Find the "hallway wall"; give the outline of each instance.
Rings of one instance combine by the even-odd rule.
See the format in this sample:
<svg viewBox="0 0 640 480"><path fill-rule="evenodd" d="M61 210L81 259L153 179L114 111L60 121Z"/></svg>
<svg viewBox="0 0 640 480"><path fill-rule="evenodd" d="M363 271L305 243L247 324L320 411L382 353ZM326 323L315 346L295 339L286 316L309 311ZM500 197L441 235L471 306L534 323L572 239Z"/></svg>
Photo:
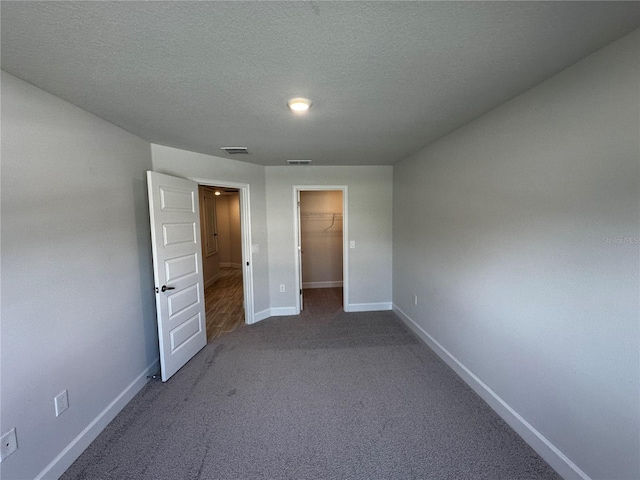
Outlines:
<svg viewBox="0 0 640 480"><path fill-rule="evenodd" d="M217 209L217 203L216 198L213 194L213 190L209 187L199 186L200 213L200 217L202 252L203 274L204 286L205 288L213 284L220 277L220 256L219 235L218 238L218 252L211 255L207 255L206 242L205 238L206 234L205 227L205 208L204 196L208 195L210 199L213 198L212 202L215 202Z"/></svg>
<svg viewBox="0 0 640 480"><path fill-rule="evenodd" d="M220 253L220 264L224 267L234 267L241 268L242 264L242 251L241 232L240 213L239 194L229 194L216 197L216 204L218 219L218 226Z"/></svg>

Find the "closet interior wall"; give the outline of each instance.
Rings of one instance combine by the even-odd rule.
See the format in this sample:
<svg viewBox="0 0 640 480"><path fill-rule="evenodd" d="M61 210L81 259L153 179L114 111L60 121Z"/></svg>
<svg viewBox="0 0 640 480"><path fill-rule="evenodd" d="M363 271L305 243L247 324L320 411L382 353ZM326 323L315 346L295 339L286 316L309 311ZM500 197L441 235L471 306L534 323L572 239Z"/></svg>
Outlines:
<svg viewBox="0 0 640 480"><path fill-rule="evenodd" d="M342 287L343 281L343 206L342 191L300 191L300 221L302 253L302 289Z"/></svg>

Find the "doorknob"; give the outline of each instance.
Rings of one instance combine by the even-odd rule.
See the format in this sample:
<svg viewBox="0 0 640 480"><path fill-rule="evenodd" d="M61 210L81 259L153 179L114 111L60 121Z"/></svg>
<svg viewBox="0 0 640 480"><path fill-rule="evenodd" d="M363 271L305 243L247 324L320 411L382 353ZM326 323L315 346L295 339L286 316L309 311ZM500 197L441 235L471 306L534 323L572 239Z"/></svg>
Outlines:
<svg viewBox="0 0 640 480"><path fill-rule="evenodd" d="M168 287L165 285L164 284L161 288L161 291L164 292L168 290L173 290L176 288L174 287Z"/></svg>

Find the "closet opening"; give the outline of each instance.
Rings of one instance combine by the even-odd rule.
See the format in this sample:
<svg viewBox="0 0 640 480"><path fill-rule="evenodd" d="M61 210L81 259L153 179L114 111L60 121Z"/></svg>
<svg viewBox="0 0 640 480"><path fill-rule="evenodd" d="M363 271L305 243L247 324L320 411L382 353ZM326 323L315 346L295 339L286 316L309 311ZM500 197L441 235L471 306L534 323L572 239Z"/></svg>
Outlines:
<svg viewBox="0 0 640 480"><path fill-rule="evenodd" d="M297 191L298 203L298 235L299 283L300 289L299 306L300 312L315 314L328 314L332 312L346 310L345 294L347 287L345 279L346 266L345 251L345 191L339 187L318 187L308 190L302 187Z"/></svg>

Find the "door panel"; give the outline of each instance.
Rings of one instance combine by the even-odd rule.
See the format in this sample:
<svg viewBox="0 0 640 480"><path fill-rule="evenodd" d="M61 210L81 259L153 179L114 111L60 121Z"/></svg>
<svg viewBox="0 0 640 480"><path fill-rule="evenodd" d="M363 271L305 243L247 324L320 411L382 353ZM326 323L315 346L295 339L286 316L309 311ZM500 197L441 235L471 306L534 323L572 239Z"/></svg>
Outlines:
<svg viewBox="0 0 640 480"><path fill-rule="evenodd" d="M189 340L195 339L201 331L201 318L199 313L180 324L170 332L171 340L171 354L173 354L181 347L185 346Z"/></svg>
<svg viewBox="0 0 640 480"><path fill-rule="evenodd" d="M168 297L168 310L169 318L173 318L184 310L195 305L201 301L197 287L194 285L183 290Z"/></svg>
<svg viewBox="0 0 640 480"><path fill-rule="evenodd" d="M198 255L196 253L176 258L165 260L166 282L174 281L186 276L198 275Z"/></svg>
<svg viewBox="0 0 640 480"><path fill-rule="evenodd" d="M204 292L202 266L197 183L187 180L153 172L147 172L151 228L158 329L162 380L166 381L206 345L206 322L204 310Z"/></svg>
<svg viewBox="0 0 640 480"><path fill-rule="evenodd" d="M192 213L196 208L197 203L191 192L184 190L174 189L167 186L160 186L161 210L164 212L177 212Z"/></svg>
<svg viewBox="0 0 640 480"><path fill-rule="evenodd" d="M194 225L191 223L185 223L183 224L167 224L163 225L163 242L164 246L175 245L182 243L194 243L196 240L196 233L194 230Z"/></svg>

